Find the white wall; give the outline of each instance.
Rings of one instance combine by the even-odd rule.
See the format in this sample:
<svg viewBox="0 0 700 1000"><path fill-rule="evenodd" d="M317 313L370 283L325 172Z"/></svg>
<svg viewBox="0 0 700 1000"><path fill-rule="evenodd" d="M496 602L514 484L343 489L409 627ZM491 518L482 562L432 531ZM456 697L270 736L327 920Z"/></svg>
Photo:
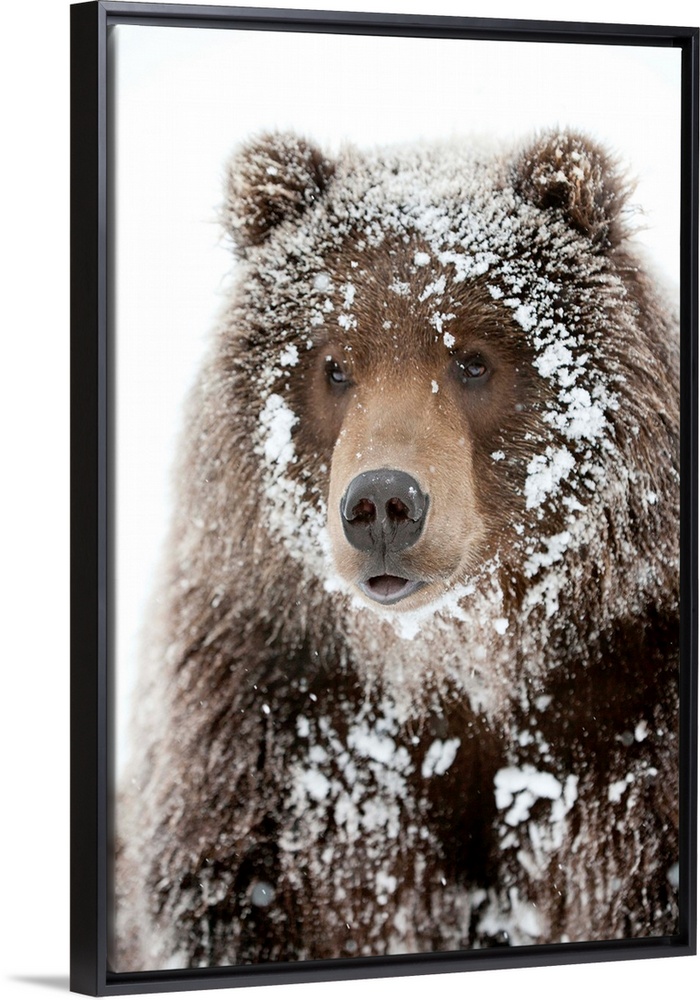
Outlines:
<svg viewBox="0 0 700 1000"><path fill-rule="evenodd" d="M67 990L68 952L68 589L68 291L68 5L54 0L35 0L30 4L6 5L0 38L3 105L2 206L4 261L2 307L3 358L0 397L4 477L0 503L3 629L5 637L0 662L5 680L1 732L3 743L2 893L3 997L32 1000ZM446 998L486 994L494 998L568 995L570 999L646 995L693 996L700 965L696 958L449 976L237 991L235 997L324 998L399 998L409 989L430 994L434 989ZM491 16L687 24L700 20L692 0L667 0L665 4L603 0L564 4L549 0L471 2L409 0L318 2L324 9L369 9ZM211 258L206 275L196 270L196 280L207 304L216 292L224 258L212 235L193 237L195 251ZM191 234L209 214L218 196L217 167L207 160L211 176L205 202L183 226ZM644 103L630 109L638 139L648 142ZM618 84L606 85L597 73L586 84L612 103ZM189 315L191 328L204 329L198 304ZM546 83L556 99L559 79ZM280 0L257 6L293 6ZM222 128L221 145L230 142Z"/></svg>

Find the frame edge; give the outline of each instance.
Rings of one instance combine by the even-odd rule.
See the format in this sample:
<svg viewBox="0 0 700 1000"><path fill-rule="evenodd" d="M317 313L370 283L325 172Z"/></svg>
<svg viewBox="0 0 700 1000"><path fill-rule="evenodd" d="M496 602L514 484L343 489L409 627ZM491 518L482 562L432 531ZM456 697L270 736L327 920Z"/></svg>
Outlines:
<svg viewBox="0 0 700 1000"><path fill-rule="evenodd" d="M103 4L92 2L70 6L71 173L70 200L71 457L70 552L71 565L70 808L70 990L91 995L104 994L106 934L105 870L107 837L106 816L106 678L104 653L106 648L105 523L105 425L104 358L106 325L105 258L106 219L105 68L106 17Z"/></svg>
<svg viewBox="0 0 700 1000"><path fill-rule="evenodd" d="M107 654L107 453L107 187L106 38L108 18L120 8L143 6L94 1L71 5L71 705L71 990L93 996L155 991L253 985L218 969L219 976L177 979L150 972L145 980L114 977L107 972L106 942L108 813L107 737L108 725ZM700 29L692 29L677 43L683 47L682 197L681 244L684 260L681 311L689 344L687 382L688 432L685 445L687 518L688 668L684 681L686 727L681 751L686 761L685 779L679 792L687 810L687 841L681 848L687 867L685 886L688 921L671 953L679 956L697 954L697 806L698 694L697 649L698 602L697 589L697 474L698 188L698 52ZM376 968L353 977L345 970L286 977L280 970L258 971L253 977L258 985L437 972L434 967L421 969L414 965L380 973ZM567 957L565 964L609 958L661 957L670 953L662 946L656 955L615 954ZM549 964L536 955L520 966Z"/></svg>

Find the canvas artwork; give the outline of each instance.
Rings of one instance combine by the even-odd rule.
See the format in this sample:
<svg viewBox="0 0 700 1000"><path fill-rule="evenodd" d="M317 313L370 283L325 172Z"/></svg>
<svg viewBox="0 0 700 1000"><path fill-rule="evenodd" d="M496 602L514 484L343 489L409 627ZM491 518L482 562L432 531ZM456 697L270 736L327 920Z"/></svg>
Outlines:
<svg viewBox="0 0 700 1000"><path fill-rule="evenodd" d="M161 459L170 488L166 514L141 528L117 523L117 565L132 582L148 539L158 556L143 577L134 644L118 643L117 676L129 690L119 717L122 752L116 778L114 880L110 965L114 972L205 968L673 936L678 932L679 426L680 417L677 264L645 245L643 206L644 164L631 163L605 121L583 102L565 120L544 102L535 121L517 107L502 130L493 104L490 129L472 115L465 88L449 123L430 124L431 103L402 109L413 130L381 142L348 124L338 90L334 119L316 106L296 124L292 110L233 127L226 157L210 156L219 204L201 226L219 229L217 315L206 328L172 334L161 304L182 294L183 279L152 280L161 258L151 251L140 277L155 289L146 322L164 330L157 379L117 376L117 413L149 401L151 415L120 453L116 469L137 504L148 505L148 487L128 473L159 414L158 392L182 343L195 359L167 426L178 442ZM147 60L140 76L116 76L124 148L129 148L130 93L149 108ZM153 49L193 87L216 88L197 61L184 56L186 29L178 29L177 49ZM127 288L136 241L117 226L116 292ZM659 187L670 187L676 149L649 140L659 158L648 170ZM118 67L140 52L144 29L130 27L112 39ZM115 213L128 213L132 162L117 159ZM250 34L246 69L269 44L294 50L298 37ZM569 75L572 89L610 55L588 46ZM162 183L172 152L166 121L154 103ZM344 39L349 44L393 54L395 39ZM669 50L661 62L677 101L678 64ZM139 340L117 307L116 341ZM260 82L254 74L236 99L244 104ZM648 53L642 53L638 79L649 80ZM499 73L514 53L501 42Z"/></svg>

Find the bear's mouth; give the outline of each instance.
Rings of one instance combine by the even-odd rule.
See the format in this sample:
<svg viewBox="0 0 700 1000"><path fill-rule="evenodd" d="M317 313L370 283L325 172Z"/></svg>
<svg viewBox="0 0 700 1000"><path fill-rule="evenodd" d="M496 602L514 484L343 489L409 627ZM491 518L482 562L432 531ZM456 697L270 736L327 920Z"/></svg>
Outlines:
<svg viewBox="0 0 700 1000"><path fill-rule="evenodd" d="M410 580L402 577L386 574L370 577L359 585L365 594L373 600L384 605L390 605L398 603L424 585L424 581L416 580Z"/></svg>

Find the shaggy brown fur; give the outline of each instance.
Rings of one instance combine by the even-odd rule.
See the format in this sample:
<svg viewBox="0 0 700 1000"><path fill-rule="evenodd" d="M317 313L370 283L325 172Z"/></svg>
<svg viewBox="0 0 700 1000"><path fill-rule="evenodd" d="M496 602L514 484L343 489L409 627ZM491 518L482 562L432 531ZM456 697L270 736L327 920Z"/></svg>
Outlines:
<svg viewBox="0 0 700 1000"><path fill-rule="evenodd" d="M626 190L609 157L580 135L550 134L514 151L492 152L456 145L342 153L332 161L294 135L266 135L233 158L224 219L240 255L235 288L188 409L188 428L177 473L179 495L137 708L133 760L117 810L115 970L170 968L673 934L676 928L678 591L678 333L671 314L633 247L624 220ZM417 481L431 504L418 542L386 560L383 572L421 584L394 605L383 606L367 594L370 556L347 542L339 507L354 477L375 469L402 469Z"/></svg>

